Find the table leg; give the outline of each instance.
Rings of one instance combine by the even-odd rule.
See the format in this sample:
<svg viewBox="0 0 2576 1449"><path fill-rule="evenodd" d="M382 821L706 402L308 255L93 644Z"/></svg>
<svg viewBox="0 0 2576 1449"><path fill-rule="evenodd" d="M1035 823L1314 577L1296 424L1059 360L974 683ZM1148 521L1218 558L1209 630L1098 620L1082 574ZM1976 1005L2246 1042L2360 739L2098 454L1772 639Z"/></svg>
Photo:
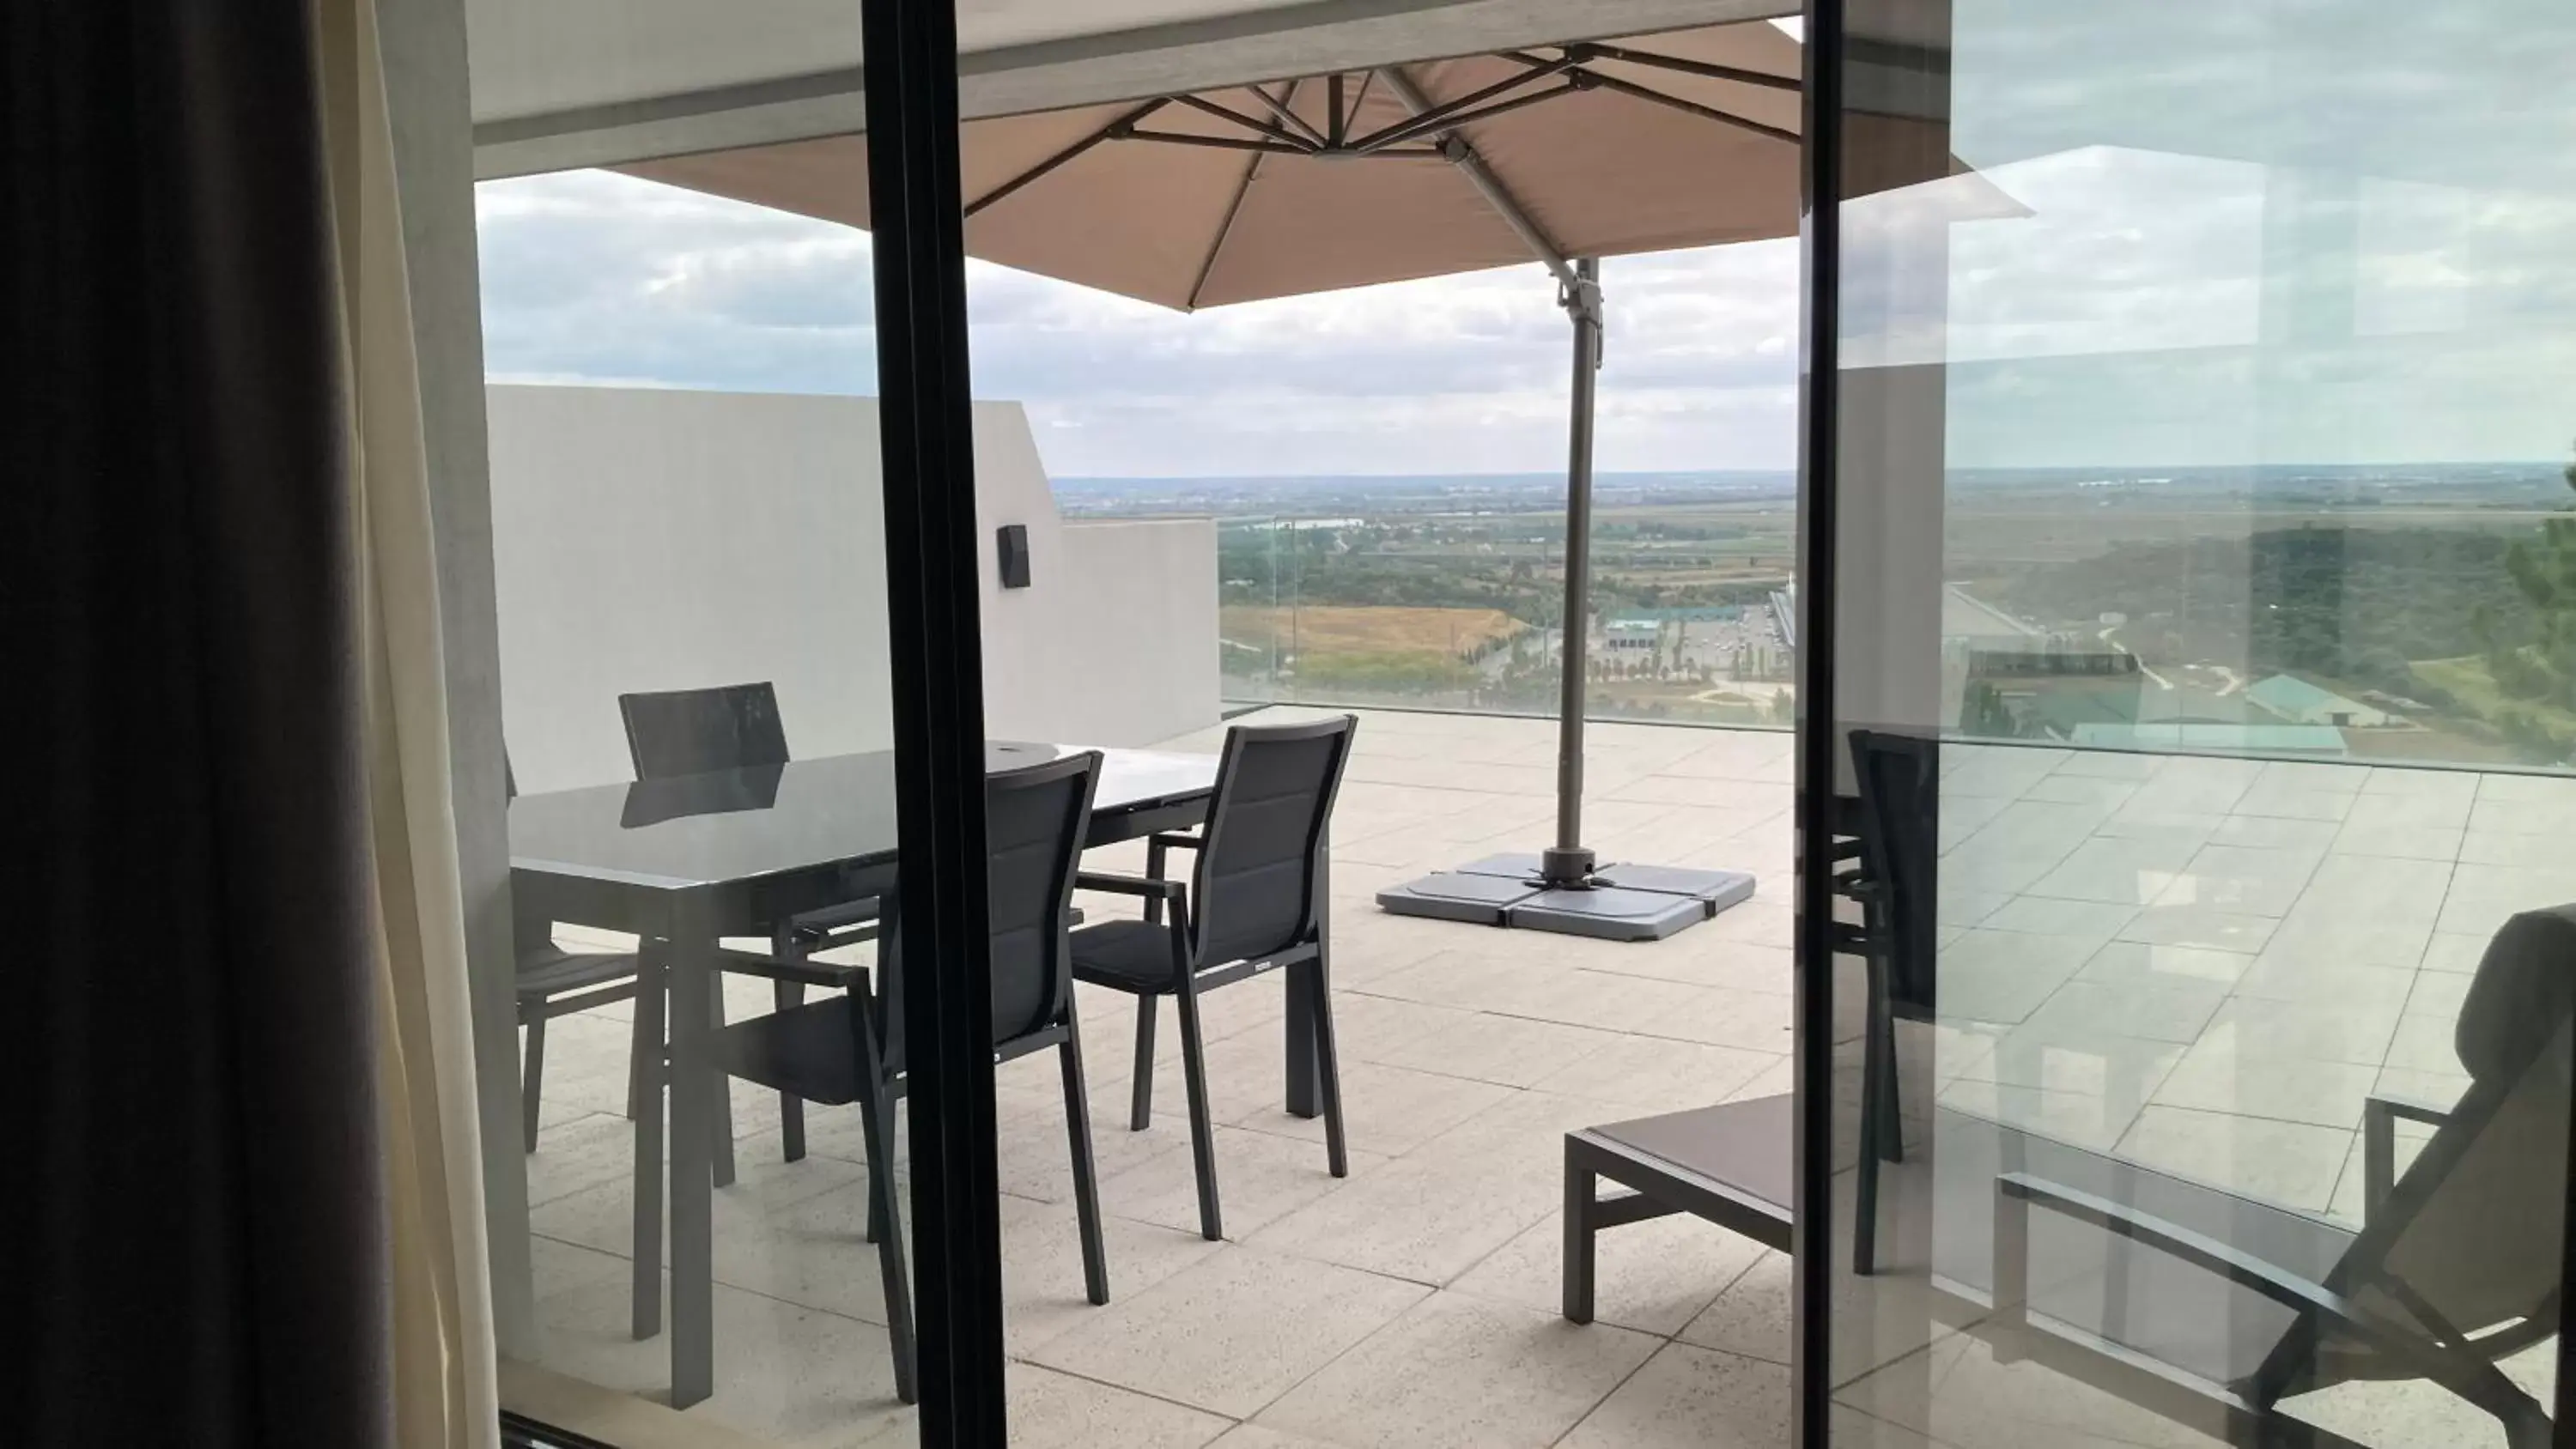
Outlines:
<svg viewBox="0 0 2576 1449"><path fill-rule="evenodd" d="M713 1182L716 1187L730 1187L735 1179L735 1136L730 1097L730 1077L719 1073L710 1075L709 1082L713 1110L710 1119ZM725 1026L724 980L721 971L711 969L706 974L707 1029L712 1032Z"/></svg>
<svg viewBox="0 0 2576 1449"><path fill-rule="evenodd" d="M675 929L670 951L671 1084L670 1232L671 1236L671 1404L682 1409L706 1399L712 1392L713 1350L711 1237L713 1145L717 1125L716 1098L702 1062L702 1045L709 1022L709 994L714 988L716 939L700 921L686 921Z"/></svg>
<svg viewBox="0 0 2576 1449"><path fill-rule="evenodd" d="M666 1074L663 1063L668 982L667 944L648 938L639 944L637 990L633 1008L638 1015L631 1048L641 1058L631 1070L630 1095L635 1156L632 1213L632 1334L641 1341L662 1331L662 1176Z"/></svg>
<svg viewBox="0 0 2576 1449"><path fill-rule="evenodd" d="M1324 977L1320 968L1303 964L1290 967L1286 984L1286 1010L1283 1024L1287 1110L1296 1117L1312 1118L1318 1115L1317 1064L1317 1010ZM1330 889L1329 832L1320 854L1315 885L1318 941L1329 941Z"/></svg>

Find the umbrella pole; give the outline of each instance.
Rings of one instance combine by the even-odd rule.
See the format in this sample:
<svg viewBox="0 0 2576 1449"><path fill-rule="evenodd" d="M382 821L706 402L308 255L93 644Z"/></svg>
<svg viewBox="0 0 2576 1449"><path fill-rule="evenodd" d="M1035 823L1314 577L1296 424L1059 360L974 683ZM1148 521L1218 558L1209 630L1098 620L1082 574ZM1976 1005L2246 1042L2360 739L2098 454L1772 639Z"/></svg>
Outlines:
<svg viewBox="0 0 2576 1449"><path fill-rule="evenodd" d="M1560 302L1569 313L1573 332L1564 598L1561 638L1562 668L1558 762L1558 818L1554 845L1542 853L1542 876L1551 888L1588 887L1596 858L1581 842L1588 632L1589 550L1597 375L1601 359L1602 323L1598 260L1577 259L1573 283L1561 288Z"/></svg>

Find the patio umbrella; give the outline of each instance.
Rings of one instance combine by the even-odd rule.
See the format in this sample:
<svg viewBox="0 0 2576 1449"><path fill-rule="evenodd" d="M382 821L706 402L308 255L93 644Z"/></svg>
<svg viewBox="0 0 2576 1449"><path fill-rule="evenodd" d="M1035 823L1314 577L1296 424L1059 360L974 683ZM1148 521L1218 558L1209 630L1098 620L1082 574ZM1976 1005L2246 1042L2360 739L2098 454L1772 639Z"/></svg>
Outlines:
<svg viewBox="0 0 2576 1449"><path fill-rule="evenodd" d="M1758 21L1295 78L965 123L960 146L967 251L998 263L1184 310L1539 261L1553 272L1573 336L1557 833L1538 868L1550 887L1594 885L1594 857L1581 844L1582 745L1595 378L1601 355L1600 257L1789 236L1799 227L1800 43ZM865 139L837 136L629 164L629 174L862 227L868 225ZM1886 118L1876 123L1919 130L1922 147L1872 145L1860 154L1914 153L1919 172L1877 179L1886 188L1962 175L1937 124Z"/></svg>

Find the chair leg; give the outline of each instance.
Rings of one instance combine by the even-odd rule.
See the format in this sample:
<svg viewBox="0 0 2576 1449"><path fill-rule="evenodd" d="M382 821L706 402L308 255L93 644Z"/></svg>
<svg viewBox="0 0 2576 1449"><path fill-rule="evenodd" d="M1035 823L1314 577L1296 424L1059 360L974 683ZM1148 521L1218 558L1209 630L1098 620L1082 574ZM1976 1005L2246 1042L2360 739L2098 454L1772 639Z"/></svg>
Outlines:
<svg viewBox="0 0 2576 1449"><path fill-rule="evenodd" d="M541 1015L527 1021L523 1062L522 1117L523 1151L533 1153L538 1141L546 1021Z"/></svg>
<svg viewBox="0 0 2576 1449"><path fill-rule="evenodd" d="M1131 1096L1130 1131L1145 1131L1150 1126L1154 1063L1157 998L1149 994L1139 994L1138 999L1135 1054Z"/></svg>
<svg viewBox="0 0 2576 1449"><path fill-rule="evenodd" d="M1572 1323L1588 1324L1594 1320L1596 1243L1592 1212L1596 1200L1597 1176L1577 1164L1569 1143L1565 1162L1563 1210L1562 1316Z"/></svg>
<svg viewBox="0 0 2576 1449"><path fill-rule="evenodd" d="M882 1199L872 1191L862 1232L863 1242L879 1244L886 1240L888 1216L892 1203L891 1189ZM867 1014L870 1008L863 999L867 990L863 984L853 990L854 1016ZM870 1109L862 1102L863 1130L873 1134L879 1124L874 1118L865 1115ZM893 1156L893 1129L890 1118L885 1127L886 1136L885 1151L889 1163Z"/></svg>
<svg viewBox="0 0 2576 1449"><path fill-rule="evenodd" d="M1085 1079L1077 1021L1068 1013L1066 1038L1059 1048L1073 1180L1087 1297L1094 1306L1110 1301Z"/></svg>
<svg viewBox="0 0 2576 1449"><path fill-rule="evenodd" d="M1349 1175L1335 1032L1330 997L1329 971L1321 948L1310 972L1317 1067L1325 1119L1329 1175L1340 1179Z"/></svg>
<svg viewBox="0 0 2576 1449"><path fill-rule="evenodd" d="M1862 1077L1857 1120L1858 1137L1854 1178L1853 1273L1863 1276L1874 1274L1880 1166L1887 1157L1883 1139L1888 1127L1882 1112L1880 1040L1874 1001L1866 1013L1861 1067Z"/></svg>
<svg viewBox="0 0 2576 1449"><path fill-rule="evenodd" d="M1878 1190L1881 1160L1877 1116L1865 1102L1861 1110L1860 1129L1854 1187L1855 1195L1852 1257L1854 1274L1864 1276L1873 1275L1875 1267L1875 1242L1878 1223Z"/></svg>
<svg viewBox="0 0 2576 1449"><path fill-rule="evenodd" d="M783 1160L794 1163L806 1156L804 1101L791 1093L782 1090L778 1095L780 1100ZM773 984L773 1006L778 1012L785 1013L801 1004L804 996L803 983L778 979ZM773 941L774 953L785 959L801 959L802 952L795 947L789 932L782 930Z"/></svg>
<svg viewBox="0 0 2576 1449"><path fill-rule="evenodd" d="M906 1404L918 1402L915 1346L899 1212L895 1198L893 1092L885 1077L864 992L853 992L851 1016L862 1084L860 1100L868 1182L870 1239L877 1245L884 1290L889 1341L899 1399Z"/></svg>
<svg viewBox="0 0 2576 1449"><path fill-rule="evenodd" d="M899 1399L906 1404L918 1402L915 1348L900 1216L895 1203L896 1182L892 1147L892 1094L879 1088L862 1108L868 1160L869 1216L876 1228L871 1237L877 1246L884 1289L889 1338Z"/></svg>
<svg viewBox="0 0 2576 1449"><path fill-rule="evenodd" d="M1892 1004L1883 980L1874 995L1872 1023L1878 1068L1870 1108L1879 1114L1880 1128L1878 1141L1883 1161L1901 1162L1904 1156L1903 1125L1900 1114L1898 1090L1899 1061Z"/></svg>
<svg viewBox="0 0 2576 1449"><path fill-rule="evenodd" d="M1196 987L1192 974L1182 970L1177 991L1193 1156L1203 1238L1214 1241L1223 1239L1213 1146L1213 1134L1205 1076L1203 1043Z"/></svg>

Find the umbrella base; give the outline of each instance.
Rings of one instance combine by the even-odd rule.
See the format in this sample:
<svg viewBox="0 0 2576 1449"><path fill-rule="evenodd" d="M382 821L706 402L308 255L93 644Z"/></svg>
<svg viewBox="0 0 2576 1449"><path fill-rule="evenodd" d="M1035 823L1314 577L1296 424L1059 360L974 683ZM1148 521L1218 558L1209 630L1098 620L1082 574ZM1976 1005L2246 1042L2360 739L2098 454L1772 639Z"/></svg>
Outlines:
<svg viewBox="0 0 2576 1449"><path fill-rule="evenodd" d="M1555 862L1530 853L1492 856L1380 891L1377 903L1389 913L1625 941L1662 940L1752 896L1756 881L1747 873L1619 864L1602 867L1590 874L1589 883L1570 887L1551 885L1546 867Z"/></svg>

